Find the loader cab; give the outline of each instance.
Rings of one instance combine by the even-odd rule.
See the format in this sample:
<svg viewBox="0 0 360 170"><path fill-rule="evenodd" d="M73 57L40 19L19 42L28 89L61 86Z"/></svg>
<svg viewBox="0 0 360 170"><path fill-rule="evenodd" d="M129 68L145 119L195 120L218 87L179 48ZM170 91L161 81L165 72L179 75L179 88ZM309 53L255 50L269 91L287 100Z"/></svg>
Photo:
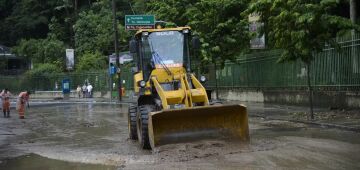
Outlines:
<svg viewBox="0 0 360 170"><path fill-rule="evenodd" d="M130 43L130 50L132 53L136 53L136 59L137 67L139 71L141 70L143 74L143 80L147 81L153 69L169 68L180 67L186 68L190 72L189 42L190 32L190 27L179 27L177 28L159 29L141 30L137 32L134 39Z"/></svg>

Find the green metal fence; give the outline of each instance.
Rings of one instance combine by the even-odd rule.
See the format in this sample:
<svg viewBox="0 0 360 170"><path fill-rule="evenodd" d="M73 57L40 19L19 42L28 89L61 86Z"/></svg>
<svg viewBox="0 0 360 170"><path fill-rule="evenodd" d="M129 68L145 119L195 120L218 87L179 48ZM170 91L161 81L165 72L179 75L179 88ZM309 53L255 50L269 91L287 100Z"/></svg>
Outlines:
<svg viewBox="0 0 360 170"><path fill-rule="evenodd" d="M110 75L105 71L100 72L78 73L47 74L39 76L29 76L25 75L13 76L0 76L0 88L9 88L10 91L17 92L24 90L39 91L48 91L61 90L61 84L63 79L70 79L70 85L72 90L76 90L77 85L83 86L82 85L87 82L91 83L94 88L94 91L109 91L110 87ZM124 70L122 73L123 84L126 89L132 89L133 85L131 73L127 70ZM114 83L117 81L115 75L111 77Z"/></svg>
<svg viewBox="0 0 360 170"><path fill-rule="evenodd" d="M213 65L208 66L208 81L205 86L211 89L215 89L215 80L217 79L219 89L238 88L271 89L306 89L306 66L300 61L289 63L276 63L281 51L277 50L258 52L250 54L234 62L227 62L224 68L215 70ZM316 90L339 90L360 91L360 33L353 38L347 38L337 39L341 46L340 51L327 47L320 53L316 55L311 65L312 83ZM77 85L81 85L86 81L92 83L95 91L108 91L110 88L110 75L105 71L100 72L82 73L66 73L55 75L45 75L34 77L30 77L25 75L17 76L0 76L0 88L8 88L13 91L30 90L56 90L55 84L58 83L58 90L61 90L61 83L64 78L69 78L71 83L71 88L75 90ZM132 74L128 68L123 68L121 76L124 81L123 84L127 90L133 89L133 79ZM113 76L113 83L117 79Z"/></svg>
<svg viewBox="0 0 360 170"><path fill-rule="evenodd" d="M305 89L307 84L306 69L305 64L299 61L288 63L277 63L277 59L282 52L277 50L263 52L247 55L244 59L240 59L235 63L227 62L224 68L215 71L214 66L209 66L209 81L206 85L208 88L215 89L215 80L218 79L218 86L220 89L229 88L252 88L263 89L267 88L276 89ZM316 90L348 90L355 91L360 90L360 36L359 34L354 37L354 40L339 39L341 47L341 50L337 50L327 47L320 53L316 55L311 65L311 81Z"/></svg>

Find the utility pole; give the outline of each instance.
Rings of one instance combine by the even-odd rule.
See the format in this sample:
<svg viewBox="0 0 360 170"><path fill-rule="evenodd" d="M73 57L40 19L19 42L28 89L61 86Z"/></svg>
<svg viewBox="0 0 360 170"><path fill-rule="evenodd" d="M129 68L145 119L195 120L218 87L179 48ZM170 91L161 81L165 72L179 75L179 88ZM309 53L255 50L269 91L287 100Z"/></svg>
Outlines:
<svg viewBox="0 0 360 170"><path fill-rule="evenodd" d="M355 47L355 39L356 33L354 29L351 31L352 39L352 45L351 49L352 61L353 72L356 73L360 73L359 64L359 58L357 56L357 51ZM350 18L352 23L355 24L356 24L357 16L357 12L356 8L357 4L357 0L350 0Z"/></svg>
<svg viewBox="0 0 360 170"><path fill-rule="evenodd" d="M112 0L112 7L113 19L114 37L114 44L116 59L118 82L118 91L119 101L122 101L122 88L121 73L121 69L119 59L118 39L118 30L117 26L116 11L116 4L115 0Z"/></svg>
<svg viewBox="0 0 360 170"><path fill-rule="evenodd" d="M350 18L353 24L354 22L355 24L357 17L356 19L357 15L356 6L356 1L358 0L350 0Z"/></svg>

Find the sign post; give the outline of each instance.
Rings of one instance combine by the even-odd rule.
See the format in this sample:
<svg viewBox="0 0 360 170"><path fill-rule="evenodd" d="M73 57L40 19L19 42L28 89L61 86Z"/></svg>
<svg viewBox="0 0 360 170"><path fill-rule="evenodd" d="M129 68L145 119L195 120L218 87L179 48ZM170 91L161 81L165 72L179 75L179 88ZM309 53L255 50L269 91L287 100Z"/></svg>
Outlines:
<svg viewBox="0 0 360 170"><path fill-rule="evenodd" d="M128 30L149 29L154 29L155 27L155 16L153 15L126 15L125 18L125 29Z"/></svg>
<svg viewBox="0 0 360 170"><path fill-rule="evenodd" d="M112 97L113 81L113 76L116 72L116 54L111 54L113 55L109 55L109 68L108 66L109 72L109 80L110 96L110 102L112 102Z"/></svg>
<svg viewBox="0 0 360 170"><path fill-rule="evenodd" d="M66 69L69 70L73 70L74 66L74 49L66 49Z"/></svg>

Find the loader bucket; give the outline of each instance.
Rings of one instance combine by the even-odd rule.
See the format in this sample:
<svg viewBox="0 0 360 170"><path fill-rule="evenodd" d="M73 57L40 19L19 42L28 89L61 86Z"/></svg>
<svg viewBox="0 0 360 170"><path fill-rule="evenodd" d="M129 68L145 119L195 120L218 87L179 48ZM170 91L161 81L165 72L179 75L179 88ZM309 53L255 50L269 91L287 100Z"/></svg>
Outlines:
<svg viewBox="0 0 360 170"><path fill-rule="evenodd" d="M205 137L205 138L214 137L214 136L234 139L239 139L248 142L249 138L248 118L246 106L241 105L217 105L213 106L200 106L191 108L167 110L156 112L149 112L149 119L148 130L150 144L152 148L157 146L171 143L184 142L189 139L192 140Z"/></svg>

